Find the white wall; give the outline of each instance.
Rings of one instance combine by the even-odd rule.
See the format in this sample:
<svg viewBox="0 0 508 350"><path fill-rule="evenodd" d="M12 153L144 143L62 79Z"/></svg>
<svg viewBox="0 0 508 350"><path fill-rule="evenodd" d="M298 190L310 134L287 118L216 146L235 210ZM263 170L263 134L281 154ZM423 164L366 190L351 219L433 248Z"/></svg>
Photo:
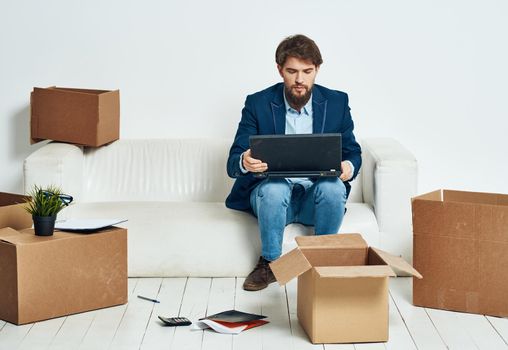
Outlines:
<svg viewBox="0 0 508 350"><path fill-rule="evenodd" d="M288 34L303 33L313 38L321 49L325 61L316 82L348 93L358 136L388 136L396 138L415 154L419 162L419 193L443 187L447 188L508 193L508 167L507 163L508 103L506 99L508 76L508 3L502 0L466 1L409 1L405 0L315 1L288 0L251 2L228 0L204 1L139 1L1 0L0 12L0 191L20 192L22 188L22 160L38 146L29 146L29 94L33 86L60 86L107 89L119 88L121 92L121 138L233 136L246 95L279 81L274 62L274 51L279 41Z"/></svg>

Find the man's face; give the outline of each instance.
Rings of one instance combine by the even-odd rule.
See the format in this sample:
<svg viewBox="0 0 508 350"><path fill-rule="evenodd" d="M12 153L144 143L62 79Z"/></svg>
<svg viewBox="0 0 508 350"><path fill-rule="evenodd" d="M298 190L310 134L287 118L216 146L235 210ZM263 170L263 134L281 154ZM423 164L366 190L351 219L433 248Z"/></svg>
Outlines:
<svg viewBox="0 0 508 350"><path fill-rule="evenodd" d="M294 108L300 110L308 101L311 95L312 89L319 67L315 66L312 62L289 56L286 60L283 66L277 65L278 70L284 82L286 97L290 105Z"/></svg>

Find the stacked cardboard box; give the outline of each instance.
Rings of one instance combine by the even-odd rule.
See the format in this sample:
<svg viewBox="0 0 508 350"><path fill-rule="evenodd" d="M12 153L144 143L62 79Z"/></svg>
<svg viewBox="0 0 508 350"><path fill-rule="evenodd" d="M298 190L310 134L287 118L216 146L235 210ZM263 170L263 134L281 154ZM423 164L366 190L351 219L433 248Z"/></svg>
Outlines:
<svg viewBox="0 0 508 350"><path fill-rule="evenodd" d="M281 285L298 276L297 305L297 315L300 323L313 343L343 343L388 341L388 276L395 276L395 270L421 278L420 274L401 258L368 246L360 234L339 234L335 235L296 237L298 247L271 263L272 271Z"/></svg>
<svg viewBox="0 0 508 350"><path fill-rule="evenodd" d="M23 208L24 197L4 193L0 194L0 318L18 325L80 312L127 303L127 231L118 227L90 234L77 234L61 232L55 232L53 236L45 237L35 236L31 227L31 217Z"/></svg>
<svg viewBox="0 0 508 350"><path fill-rule="evenodd" d="M96 147L106 144L119 139L120 112L119 91L62 88L58 87L40 88L35 87L31 95L31 142L35 143L45 139Z"/></svg>
<svg viewBox="0 0 508 350"><path fill-rule="evenodd" d="M414 266L425 276L425 280L413 280L413 301L414 305L441 309L508 317L508 253L508 195L445 190L439 190L416 197L412 201L414 244Z"/></svg>

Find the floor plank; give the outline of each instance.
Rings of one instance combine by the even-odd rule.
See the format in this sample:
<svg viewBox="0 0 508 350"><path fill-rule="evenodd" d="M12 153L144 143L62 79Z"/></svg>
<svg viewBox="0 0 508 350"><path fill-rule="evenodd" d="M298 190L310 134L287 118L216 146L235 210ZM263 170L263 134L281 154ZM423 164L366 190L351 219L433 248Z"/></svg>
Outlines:
<svg viewBox="0 0 508 350"><path fill-rule="evenodd" d="M449 312L441 310L430 309L426 309L429 316L436 327L447 346L452 349L459 349L464 350L473 349L477 349L477 347L469 336L466 330L457 323L458 319Z"/></svg>
<svg viewBox="0 0 508 350"><path fill-rule="evenodd" d="M329 350L353 350L355 349L355 345L353 344L324 344L324 349Z"/></svg>
<svg viewBox="0 0 508 350"><path fill-rule="evenodd" d="M155 304L153 302L137 298L137 294L151 298L155 298L158 294L161 287L162 278L142 278L137 284L134 293L130 299L125 312L119 325L109 349L119 349L123 350L132 349L139 349Z"/></svg>
<svg viewBox="0 0 508 350"><path fill-rule="evenodd" d="M206 316L224 311L234 309L235 305L236 278L214 278L212 281ZM243 336L242 334L234 335L220 334L210 330L204 330L203 337L202 348L213 350L232 349L233 337Z"/></svg>
<svg viewBox="0 0 508 350"><path fill-rule="evenodd" d="M265 289L256 293L260 293L262 314L267 316L267 318L271 323L259 327L262 331L263 350L269 350L292 349L292 339L291 334L290 321L288 316L289 312L287 305L287 301L286 297L285 288L280 286L278 283L272 283Z"/></svg>
<svg viewBox="0 0 508 350"><path fill-rule="evenodd" d="M0 333L0 350L6 350L17 349L30 330L34 324L29 324L18 326L10 323L6 323L3 327Z"/></svg>
<svg viewBox="0 0 508 350"><path fill-rule="evenodd" d="M329 350L353 350L355 349L355 345L353 344L324 344L324 349Z"/></svg>
<svg viewBox="0 0 508 350"><path fill-rule="evenodd" d="M485 317L481 315L469 314L457 312L453 312L435 309L426 309L426 310L448 347L452 349L505 349L506 345L502 339Z"/></svg>
<svg viewBox="0 0 508 350"><path fill-rule="evenodd" d="M86 312L66 317L62 326L53 339L48 349L51 350L64 350L78 348L90 326L96 314L95 312Z"/></svg>
<svg viewBox="0 0 508 350"><path fill-rule="evenodd" d="M96 311L94 318L80 345L77 349L84 350L97 350L108 349L112 341L119 324L125 312L127 305L121 305Z"/></svg>
<svg viewBox="0 0 508 350"><path fill-rule="evenodd" d="M67 316L62 326L52 342L48 350L63 350L79 348L81 346L84 339L96 317L99 310L92 311L68 316ZM130 296L134 288L138 281L137 279L128 279L127 295ZM109 341L108 343L105 345L109 345Z"/></svg>
<svg viewBox="0 0 508 350"><path fill-rule="evenodd" d="M261 291L255 292L244 291L242 287L244 280L243 278L237 278L235 306L236 310L266 315L266 320L270 322L262 326L250 329L237 335L233 338L233 349L243 349L247 350L256 349L262 349L266 350L275 349L293 349L293 345L290 326L288 316L288 310L285 289L277 284L272 284L267 288Z"/></svg>
<svg viewBox="0 0 508 350"><path fill-rule="evenodd" d="M206 315L211 284L211 278L189 278L187 284L180 311L180 316L186 317L193 322ZM170 348L180 350L190 350L201 349L203 334L203 330L190 330L190 327L176 327L173 342Z"/></svg>
<svg viewBox="0 0 508 350"><path fill-rule="evenodd" d="M508 349L508 347L501 336L485 316L475 314L459 313L460 322L467 330L474 342L478 347L480 349L490 350L491 349Z"/></svg>
<svg viewBox="0 0 508 350"><path fill-rule="evenodd" d="M243 278L237 278L236 284L235 303L235 309L240 311L258 314L262 314L262 293L245 291L242 287L245 279ZM263 328L268 326L264 325L259 327L253 328L243 332L233 338L232 343L232 350L259 350L263 349Z"/></svg>
<svg viewBox="0 0 508 350"><path fill-rule="evenodd" d="M496 330L501 337L502 337L504 342L508 345L508 318L503 318L497 317L487 316L487 319Z"/></svg>
<svg viewBox="0 0 508 350"><path fill-rule="evenodd" d="M390 293L389 298L389 340L385 345L386 349L395 350L399 349L416 350L415 344L400 313L398 308L393 299L392 295Z"/></svg>
<svg viewBox="0 0 508 350"><path fill-rule="evenodd" d="M390 292L397 307L416 345L419 350L436 350L447 349L439 333L423 308L412 306L412 277L399 277L390 279Z"/></svg>
<svg viewBox="0 0 508 350"><path fill-rule="evenodd" d="M65 317L56 318L48 320L35 323L30 329L27 333L25 337L18 348L20 350L46 349L51 343L53 339L62 326L65 320Z"/></svg>
<svg viewBox="0 0 508 350"><path fill-rule="evenodd" d="M128 303L126 304L93 311L94 316L92 321L78 348L81 350L98 350L107 349L110 345L127 308ZM133 294L137 285L141 279L135 278L128 278L128 297L129 301L135 297Z"/></svg>
<svg viewBox="0 0 508 350"><path fill-rule="evenodd" d="M355 349L358 350L382 350L386 349L385 344L383 343L362 343L358 344L354 344Z"/></svg>
<svg viewBox="0 0 508 350"><path fill-rule="evenodd" d="M141 349L148 349L152 350L161 349L168 349L173 340L175 329L176 328L163 326L163 324L158 318L159 315L166 317L174 317L179 315L182 300L187 282L187 278L164 278L162 282L161 288L157 298L160 302L160 304L155 304L145 333L142 342Z"/></svg>

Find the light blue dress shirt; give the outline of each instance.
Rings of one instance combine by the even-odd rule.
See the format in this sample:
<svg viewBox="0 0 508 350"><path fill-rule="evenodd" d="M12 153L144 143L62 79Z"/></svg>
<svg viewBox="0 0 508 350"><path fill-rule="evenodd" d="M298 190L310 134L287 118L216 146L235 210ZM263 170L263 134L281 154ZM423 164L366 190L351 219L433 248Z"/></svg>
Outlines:
<svg viewBox="0 0 508 350"><path fill-rule="evenodd" d="M286 114L285 134L312 134L313 126L312 94L309 99L306 105L302 107L300 111L298 111L291 107L288 102L285 93L284 95L284 99ZM296 183L300 183L309 179L305 178L285 178L289 182Z"/></svg>
<svg viewBox="0 0 508 350"><path fill-rule="evenodd" d="M313 128L313 118L312 99L312 95L306 105L305 104L299 112L290 106L284 93L284 99L286 114L285 134L312 134Z"/></svg>

